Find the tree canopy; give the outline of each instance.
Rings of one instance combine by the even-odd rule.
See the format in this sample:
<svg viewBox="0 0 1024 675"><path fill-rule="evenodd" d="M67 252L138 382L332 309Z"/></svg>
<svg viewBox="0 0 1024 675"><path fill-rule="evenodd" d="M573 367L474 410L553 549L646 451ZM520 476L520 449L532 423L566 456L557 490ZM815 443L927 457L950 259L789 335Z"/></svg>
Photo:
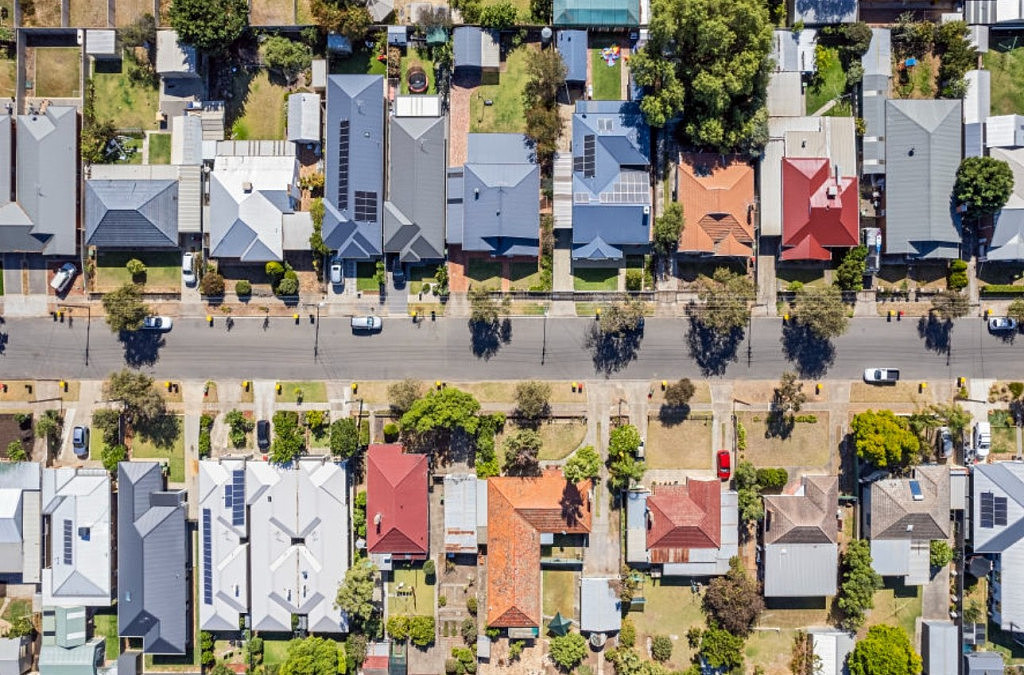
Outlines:
<svg viewBox="0 0 1024 675"><path fill-rule="evenodd" d="M550 407L551 387L548 383L536 380L519 381L515 386L516 415L528 421L535 421L550 415Z"/></svg>
<svg viewBox="0 0 1024 675"><path fill-rule="evenodd" d="M550 166L563 130L557 107L557 93L564 88L567 69L558 50L550 48L533 54L527 63L527 81L524 88L523 99L526 123L526 134L534 144L534 151L539 164L546 173ZM487 6L482 12L481 23L491 14L501 11L503 4ZM509 5L513 22L515 18L515 7L506 1L503 5Z"/></svg>
<svg viewBox="0 0 1024 675"><path fill-rule="evenodd" d="M103 295L102 303L106 316L106 320L112 332L137 331L142 325L144 319L151 311L142 299L141 287L134 283L127 283L114 290Z"/></svg>
<svg viewBox="0 0 1024 675"><path fill-rule="evenodd" d="M173 0L169 12L170 22L182 43L195 46L200 50L217 53L225 50L238 38L248 26L248 2L244 0Z"/></svg>
<svg viewBox="0 0 1024 675"><path fill-rule="evenodd" d="M293 639L288 643L286 659L281 665L279 671L280 675L337 675L339 671L339 651L344 648L335 641L326 638L310 636L304 639Z"/></svg>
<svg viewBox="0 0 1024 675"><path fill-rule="evenodd" d="M957 171L954 194L957 201L968 205L968 213L973 216L981 216L994 213L1003 207L1011 195L1014 185L1013 174L1007 162L993 157L968 157L962 161Z"/></svg>
<svg viewBox="0 0 1024 675"><path fill-rule="evenodd" d="M535 476L541 474L538 459L539 452L542 446L542 440L540 434L531 429L522 429L505 439L504 443L505 463L505 471L508 475L521 476Z"/></svg>
<svg viewBox="0 0 1024 675"><path fill-rule="evenodd" d="M549 654L554 662L563 670L571 671L585 658L587 650L587 641L580 633L571 632L565 635L552 638L549 645Z"/></svg>
<svg viewBox="0 0 1024 675"><path fill-rule="evenodd" d="M374 619L377 609L373 601L374 581L377 570L372 563L365 559L355 563L346 573L344 582L339 586L336 598L335 605L346 612L355 627L364 627Z"/></svg>
<svg viewBox="0 0 1024 675"><path fill-rule="evenodd" d="M750 577L743 567L742 562L737 556L730 560L730 570L725 576L712 578L703 599L703 610L711 621L735 635L743 637L748 635L764 607L761 590L756 579Z"/></svg>
<svg viewBox="0 0 1024 675"><path fill-rule="evenodd" d="M862 245L851 248L845 255L841 263L836 269L834 283L840 289L846 291L860 291L863 287L863 278L866 272L868 249Z"/></svg>
<svg viewBox="0 0 1024 675"><path fill-rule="evenodd" d="M432 390L425 396L415 401L409 410L401 417L401 427L403 432L409 432L422 435L434 432L449 432L459 429L470 435L475 434L479 423L478 413L481 405L472 395L452 387L446 387L439 390Z"/></svg>
<svg viewBox="0 0 1024 675"><path fill-rule="evenodd" d="M918 455L920 445L918 437L911 429L908 421L904 418L898 417L890 410L868 411L854 415L850 426L855 442L858 457L880 468L893 468L905 465Z"/></svg>
<svg viewBox="0 0 1024 675"><path fill-rule="evenodd" d="M899 627L884 625L871 626L864 638L858 642L849 656L848 665L851 675L916 675L922 671L922 659L915 651L905 631Z"/></svg>
<svg viewBox="0 0 1024 675"><path fill-rule="evenodd" d="M655 219L652 240L652 247L656 253L663 256L674 255L678 249L679 241L684 225L684 219L682 205L677 202L671 202L665 208L663 214Z"/></svg>
<svg viewBox="0 0 1024 675"><path fill-rule="evenodd" d="M847 307L844 303L839 289L833 286L818 288L805 286L797 292L795 305L792 311L795 322L807 327L814 336L821 340L830 340L844 333L848 325Z"/></svg>
<svg viewBox="0 0 1024 675"><path fill-rule="evenodd" d="M291 80L299 73L310 67L312 56L312 51L309 46L301 42L290 39L282 35L273 35L266 38L260 48L261 55L268 68L279 71L287 78Z"/></svg>
<svg viewBox="0 0 1024 675"><path fill-rule="evenodd" d="M353 456L359 448L359 430L356 421L349 417L344 417L331 423L330 430L329 447L333 455L345 458Z"/></svg>
<svg viewBox="0 0 1024 675"><path fill-rule="evenodd" d="M851 631L857 631L864 621L866 611L872 608L874 592L882 587L882 578L873 570L869 544L866 540L859 539L850 541L842 557L842 577L836 602L843 615L840 624L844 628Z"/></svg>
<svg viewBox="0 0 1024 675"><path fill-rule="evenodd" d="M695 393L695 386L689 378L682 378L676 382L668 384L665 388L664 397L666 405L677 408L681 408L687 405Z"/></svg>
<svg viewBox="0 0 1024 675"><path fill-rule="evenodd" d="M638 430L634 425L626 424L614 428L609 435L609 455L613 457L620 457L634 454L638 448L641 441L641 437Z"/></svg>
<svg viewBox="0 0 1024 675"><path fill-rule="evenodd" d="M576 450L563 467L563 474L568 482L577 483L585 480L597 478L600 474L601 462L601 457L592 445L587 445Z"/></svg>
<svg viewBox="0 0 1024 675"><path fill-rule="evenodd" d="M166 406L163 398L155 386L153 378L139 371L126 368L111 374L108 380L104 385L104 395L107 399L121 402L123 406L123 413L128 420L134 424L156 421L166 415Z"/></svg>
<svg viewBox="0 0 1024 675"><path fill-rule="evenodd" d="M754 290L753 283L749 277L735 273L722 266L714 271L712 281L700 284L698 295L702 303L694 317L704 328L720 333L729 333L742 329L747 325L750 313L748 304L754 299Z"/></svg>

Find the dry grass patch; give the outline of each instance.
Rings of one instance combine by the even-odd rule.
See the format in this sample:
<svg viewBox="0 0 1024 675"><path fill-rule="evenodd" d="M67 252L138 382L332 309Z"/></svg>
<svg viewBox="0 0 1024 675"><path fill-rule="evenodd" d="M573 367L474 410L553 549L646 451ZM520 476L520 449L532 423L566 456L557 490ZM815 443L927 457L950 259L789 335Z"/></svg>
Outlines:
<svg viewBox="0 0 1024 675"><path fill-rule="evenodd" d="M87 27L107 27L107 4L106 0L70 0L70 22L72 26Z"/></svg>
<svg viewBox="0 0 1024 675"><path fill-rule="evenodd" d="M646 598L646 606L642 612L631 612L625 617L633 622L637 630L637 646L645 645L647 638L657 635L668 635L673 641L674 646L671 661L668 665L680 670L686 667L693 655L686 642L686 633L692 627L705 628L705 619L701 609L702 593L694 593L688 579L677 577L663 577L659 579L646 578L643 586L638 594Z"/></svg>
<svg viewBox="0 0 1024 675"><path fill-rule="evenodd" d="M747 447L741 454L741 459L749 460L757 467L825 467L829 465L832 454L829 439L829 414L825 411L815 411L816 422L797 422L791 434L785 439L776 436L766 437L767 427L766 412L736 412L738 422L746 429Z"/></svg>
<svg viewBox="0 0 1024 675"><path fill-rule="evenodd" d="M709 382L701 380L691 380L695 389L694 394L690 401L690 405L697 404L709 404L712 402ZM651 399L652 405L660 405L665 401L664 392L661 385L661 381L657 381L651 384L654 391L654 395ZM665 380L670 385L679 380Z"/></svg>
<svg viewBox="0 0 1024 675"><path fill-rule="evenodd" d="M586 436L587 426L585 420L570 420L568 421L551 421L541 424L538 431L543 441L542 447L539 453L539 459L543 461L561 460L567 457L579 447Z"/></svg>
<svg viewBox="0 0 1024 675"><path fill-rule="evenodd" d="M918 383L900 381L893 385L873 385L862 382L856 382L851 385L849 402L876 403L899 403L928 404L932 403L930 391L926 389L924 393L919 393Z"/></svg>
<svg viewBox="0 0 1024 675"><path fill-rule="evenodd" d="M81 55L78 47L47 47L33 49L34 59L34 96L59 98L66 97L78 97L81 93Z"/></svg>
<svg viewBox="0 0 1024 675"><path fill-rule="evenodd" d="M646 444L646 464L649 469L709 469L712 465L712 440L713 422L710 415L696 415L692 414L680 423L667 423L656 416L649 416Z"/></svg>
<svg viewBox="0 0 1024 675"><path fill-rule="evenodd" d="M151 0L117 0L115 7L114 19L116 27L123 27L130 26L139 18L145 14L154 14L154 2Z"/></svg>
<svg viewBox="0 0 1024 675"><path fill-rule="evenodd" d="M251 4L250 23L255 26L280 26L293 25L295 20L295 5L294 0L254 0Z"/></svg>
<svg viewBox="0 0 1024 675"><path fill-rule="evenodd" d="M9 98L16 96L17 80L17 70L16 61L12 58L0 59L0 97Z"/></svg>
<svg viewBox="0 0 1024 675"><path fill-rule="evenodd" d="M518 383L514 381L504 382L449 383L449 386L455 386L464 391L470 393L482 403L507 403L514 406L515 396L515 388ZM550 403L586 403L585 393L572 393L571 382L549 381L551 392Z"/></svg>
<svg viewBox="0 0 1024 675"><path fill-rule="evenodd" d="M31 13L24 11L22 17L23 25L29 27L59 27L61 24L61 4L60 0L34 0L31 6ZM13 11L11 15L13 19Z"/></svg>
<svg viewBox="0 0 1024 675"><path fill-rule="evenodd" d="M545 620L549 620L556 612L560 612L564 618L576 619L576 590L578 586L579 573L573 571L559 570L543 570L542 575L543 613Z"/></svg>
<svg viewBox="0 0 1024 675"><path fill-rule="evenodd" d="M860 634L864 634L871 626L882 624L896 625L902 627L913 642L916 628L916 619L922 615L922 606L921 587L917 586L908 587L896 582L888 581L885 587L874 593L874 608L868 611L867 618Z"/></svg>

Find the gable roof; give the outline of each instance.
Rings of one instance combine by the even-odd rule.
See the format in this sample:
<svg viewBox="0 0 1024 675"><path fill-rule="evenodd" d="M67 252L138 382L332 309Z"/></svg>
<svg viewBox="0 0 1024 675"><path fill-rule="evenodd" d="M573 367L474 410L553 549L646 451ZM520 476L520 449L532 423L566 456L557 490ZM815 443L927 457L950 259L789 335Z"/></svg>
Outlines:
<svg viewBox="0 0 1024 675"><path fill-rule="evenodd" d="M120 462L118 466L118 635L143 638L143 652L150 654L184 654L189 641L187 629L190 591L187 581L186 566L188 545L186 535L185 510L186 491L166 491L161 464L156 462Z"/></svg>
<svg viewBox="0 0 1024 675"><path fill-rule="evenodd" d="M292 94L288 97L287 114L287 140L295 142L304 142L319 143L321 139L321 97L317 94L306 92L302 93Z"/></svg>
<svg viewBox="0 0 1024 675"><path fill-rule="evenodd" d="M325 244L342 258L368 260L381 255L382 231L384 127L384 85L382 76L347 74L328 76L325 157L325 172L323 237Z"/></svg>
<svg viewBox="0 0 1024 675"><path fill-rule="evenodd" d="M961 237L958 223L953 216L952 194L956 172L960 163L962 131L961 116L962 103L958 100L887 100L886 105L886 215L885 252L920 258L951 258L958 254Z"/></svg>
<svg viewBox="0 0 1024 675"><path fill-rule="evenodd" d="M200 552L197 566L199 570L198 577L199 629L228 631L237 629L240 615L248 613L249 561L248 532L246 528L245 460L224 458L220 460L204 460L199 462L198 488Z"/></svg>
<svg viewBox="0 0 1024 675"><path fill-rule="evenodd" d="M687 562L689 549L713 549L721 546L721 486L719 481L688 478L684 485L656 485L647 500L648 516L647 547L651 553L651 563L678 562Z"/></svg>
<svg viewBox="0 0 1024 675"><path fill-rule="evenodd" d="M1007 162L1013 174L1014 183L1013 190L1007 202L994 218L994 231L988 246L987 259L1005 261L1024 260L1024 148L1011 149L991 148L990 153L991 157Z"/></svg>
<svg viewBox="0 0 1024 675"><path fill-rule="evenodd" d="M494 32L474 26L459 26L454 29L453 61L455 69L482 69L497 70L500 65L500 48Z"/></svg>
<svg viewBox="0 0 1024 675"><path fill-rule="evenodd" d="M0 462L0 573L7 575L20 575L22 583L38 583L40 579L41 555L41 464L32 462Z"/></svg>
<svg viewBox="0 0 1024 675"><path fill-rule="evenodd" d="M445 185L446 149L444 117L403 117L393 116L390 121L388 200L384 203L384 252L399 254L400 261L416 263L426 260L439 260L444 258L445 242Z"/></svg>
<svg viewBox="0 0 1024 675"><path fill-rule="evenodd" d="M559 470L545 470L539 477L496 477L488 479L488 532L487 625L493 627L539 627L542 619L540 601L540 533L589 534L591 524L590 483L569 484Z"/></svg>
<svg viewBox="0 0 1024 675"><path fill-rule="evenodd" d="M102 247L149 248L178 247L178 182L174 180L87 180L85 192L85 224L87 244Z"/></svg>
<svg viewBox="0 0 1024 675"><path fill-rule="evenodd" d="M244 262L279 261L283 259L283 217L294 212L294 200L297 189L298 165L294 155L217 155L210 178L210 256L215 257L237 258Z"/></svg>
<svg viewBox="0 0 1024 675"><path fill-rule="evenodd" d="M428 550L427 458L421 454L404 453L402 444L374 444L367 450L367 550L371 553L388 553L398 555L425 556Z"/></svg>
<svg viewBox="0 0 1024 675"><path fill-rule="evenodd" d="M973 472L972 535L974 552L1000 556L1000 566L1002 578L998 593L999 608L997 621L1005 631L1024 624L1024 544L1024 464L1017 462L996 462L976 465ZM992 512L991 517L982 517L990 508ZM1001 517L1005 508L1005 518Z"/></svg>
<svg viewBox="0 0 1024 675"><path fill-rule="evenodd" d="M558 30L556 36L556 46L567 69L566 82L585 82L587 78L587 68L589 55L588 46L588 35L586 30Z"/></svg>
<svg viewBox="0 0 1024 675"><path fill-rule="evenodd" d="M553 25L558 26L571 26L586 27L594 29L603 28L634 27L639 25L640 17L640 9L638 0L555 0L553 7Z"/></svg>
<svg viewBox="0 0 1024 675"><path fill-rule="evenodd" d="M859 201L858 180L853 177L838 176L838 167L834 170L827 158L784 158L783 163L783 260L817 259L828 260L832 257L823 247L851 247L859 244ZM807 239L811 248L795 248Z"/></svg>
<svg viewBox="0 0 1024 675"><path fill-rule="evenodd" d="M478 548L478 539L481 529L486 530L486 481L477 478L475 474L446 474L444 480L444 547L446 553L476 553Z"/></svg>
<svg viewBox="0 0 1024 675"><path fill-rule="evenodd" d="M948 538L950 531L950 493L948 468L941 465L920 465L914 469L912 478L884 479L871 484L870 539L925 541ZM917 482L924 499L914 500L911 482Z"/></svg>
<svg viewBox="0 0 1024 675"><path fill-rule="evenodd" d="M725 156L708 153L683 153L680 157L677 174L677 192L686 222L680 238L679 251L707 253L724 256L751 256L754 231L752 214L755 203L754 176L753 167L736 156Z"/></svg>

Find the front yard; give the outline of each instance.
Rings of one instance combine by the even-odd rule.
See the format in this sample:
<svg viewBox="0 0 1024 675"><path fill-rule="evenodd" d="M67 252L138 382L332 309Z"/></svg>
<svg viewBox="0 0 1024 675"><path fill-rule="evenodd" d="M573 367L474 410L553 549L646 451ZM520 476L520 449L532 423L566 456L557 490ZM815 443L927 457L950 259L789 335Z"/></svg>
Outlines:
<svg viewBox="0 0 1024 675"><path fill-rule="evenodd" d="M180 416L170 416L166 429L162 431L160 438L150 438L138 432L132 439L131 446L131 458L136 459L153 459L166 462L169 466L169 483L183 483L185 479L184 462L184 442L182 430L183 424Z"/></svg>
<svg viewBox="0 0 1024 675"><path fill-rule="evenodd" d="M327 401L326 383L322 381L283 381L277 383L280 388L280 392L276 397L277 402L294 403L298 402L299 395L298 392L301 391L303 402L322 403Z"/></svg>
<svg viewBox="0 0 1024 675"><path fill-rule="evenodd" d="M768 430L767 412L736 412L738 423L742 424L746 432L746 450L741 452L741 458L751 461L756 467L802 467L827 468L832 454L829 441L829 416L827 411L816 411L813 415L817 422L796 422L791 434L786 438L766 435Z"/></svg>
<svg viewBox="0 0 1024 675"><path fill-rule="evenodd" d="M710 413L692 414L682 421L677 423L670 419L663 420L655 416L649 417L646 445L646 464L649 469L709 469L713 467L712 454L712 442L713 422Z"/></svg>
<svg viewBox="0 0 1024 675"><path fill-rule="evenodd" d="M574 291L618 291L618 283L619 271L617 267L576 267L573 272L574 278Z"/></svg>
<svg viewBox="0 0 1024 675"><path fill-rule="evenodd" d="M505 66L500 72L498 84L479 85L472 94L470 101L470 133L521 133L525 131L525 117L522 97L527 77L526 65L536 48L536 45L528 44L519 47L508 54Z"/></svg>
<svg viewBox="0 0 1024 675"><path fill-rule="evenodd" d="M481 258L471 258L468 262L465 273L466 277L472 282L472 287L477 288L481 287L493 290L499 290L501 287L501 262L489 260Z"/></svg>
<svg viewBox="0 0 1024 675"><path fill-rule="evenodd" d="M109 291L135 280L125 267L129 259L138 258L148 267L142 277L144 281L143 292L156 293L179 292L181 287L181 258L178 252L139 252L99 252L97 257L96 276L96 289L101 292Z"/></svg>

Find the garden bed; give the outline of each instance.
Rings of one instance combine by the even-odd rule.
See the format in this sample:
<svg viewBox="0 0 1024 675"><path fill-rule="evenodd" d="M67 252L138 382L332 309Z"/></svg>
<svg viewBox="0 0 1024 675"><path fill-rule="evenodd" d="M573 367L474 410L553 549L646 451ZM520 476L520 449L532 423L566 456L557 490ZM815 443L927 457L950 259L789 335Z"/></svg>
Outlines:
<svg viewBox="0 0 1024 675"><path fill-rule="evenodd" d="M8 458L7 449L9 444L16 441L20 441L26 453L31 457L34 442L34 438L31 420L24 425L20 423L15 419L15 415L7 414L0 414L0 457Z"/></svg>

